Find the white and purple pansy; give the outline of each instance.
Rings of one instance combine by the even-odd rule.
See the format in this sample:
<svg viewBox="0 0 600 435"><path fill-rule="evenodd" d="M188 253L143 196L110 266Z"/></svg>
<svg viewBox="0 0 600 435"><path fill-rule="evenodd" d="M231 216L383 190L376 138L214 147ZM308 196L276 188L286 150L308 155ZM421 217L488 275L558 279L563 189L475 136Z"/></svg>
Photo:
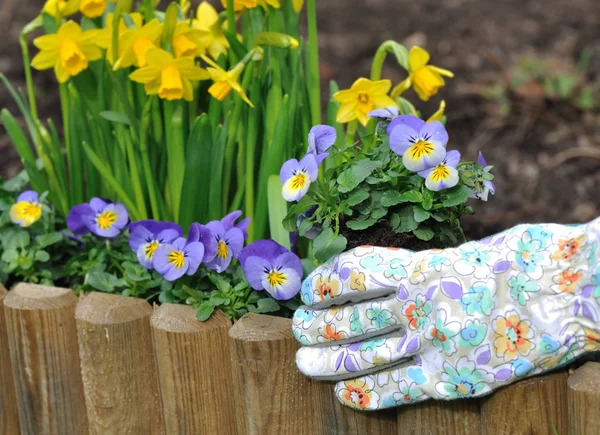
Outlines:
<svg viewBox="0 0 600 435"><path fill-rule="evenodd" d="M415 172L422 171L434 167L443 162L446 155L446 147L448 140L448 135L445 128L441 122L437 121L433 121L428 123L412 115L402 115L395 118L389 125L387 129L389 136L389 140L390 148L397 154L402 156L404 166L409 170Z"/></svg>
<svg viewBox="0 0 600 435"><path fill-rule="evenodd" d="M495 194L495 184L490 180L478 180L475 184L473 193L469 196L472 198L477 199L484 201L487 201L489 194ZM488 167L487 162L480 151L476 162L484 169Z"/></svg>
<svg viewBox="0 0 600 435"><path fill-rule="evenodd" d="M181 277L185 274L192 275L197 271L202 261L204 254L204 245L200 242L191 242L180 236L171 243L166 243L157 248L153 257L153 268L157 271L168 281L174 281Z"/></svg>
<svg viewBox="0 0 600 435"><path fill-rule="evenodd" d="M278 300L288 300L295 296L300 290L303 271L301 262L298 256L272 240L259 240L248 245L241 253L239 259L248 281L252 288L256 290L265 290L274 298Z"/></svg>
<svg viewBox="0 0 600 435"><path fill-rule="evenodd" d="M66 219L68 228L73 234L80 235L87 234L91 232L100 237L113 238L120 234L121 230L125 228L129 220L127 209L122 203L115 203L99 198L92 198L89 204L87 203L74 206L69 212Z"/></svg>
<svg viewBox="0 0 600 435"><path fill-rule="evenodd" d="M290 202L300 200L307 192L312 182L316 181L318 174L318 165L316 156L313 154L306 154L303 159L299 162L295 159L291 159L285 162L282 167L280 173L280 178L283 185L282 191L282 195L285 200Z"/></svg>
<svg viewBox="0 0 600 435"><path fill-rule="evenodd" d="M308 136L308 147L307 154L311 154L315 156L318 167L328 155L327 151L335 142L337 137L335 128L327 125L317 125L312 127Z"/></svg>
<svg viewBox="0 0 600 435"><path fill-rule="evenodd" d="M372 111L368 113L368 117L373 118L384 121L391 121L399 115L399 108L396 106L389 106L391 107L377 109Z"/></svg>
<svg viewBox="0 0 600 435"><path fill-rule="evenodd" d="M129 227L130 236L129 239L129 244L131 248L136 254L141 265L148 269L153 269L152 261L154 254L159 247L166 243L170 243L183 235L183 231L179 225L169 222L162 222L154 220L144 220L131 223Z"/></svg>
<svg viewBox="0 0 600 435"><path fill-rule="evenodd" d="M428 189L432 191L438 191L456 186L459 180L458 170L456 168L460 160L460 153L455 150L447 152L447 153L443 161L434 167L417 172L420 176L426 179L425 184Z"/></svg>

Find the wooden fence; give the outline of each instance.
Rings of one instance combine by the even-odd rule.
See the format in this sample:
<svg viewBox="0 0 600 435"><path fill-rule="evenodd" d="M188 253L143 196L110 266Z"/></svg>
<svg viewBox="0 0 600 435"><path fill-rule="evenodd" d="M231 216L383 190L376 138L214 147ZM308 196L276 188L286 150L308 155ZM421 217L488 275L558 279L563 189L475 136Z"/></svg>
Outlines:
<svg viewBox="0 0 600 435"><path fill-rule="evenodd" d="M97 434L175 434L240 435L397 434L587 434L600 434L600 363L589 362L570 374L565 371L520 382L479 400L435 401L379 412L358 412L342 406L335 398L331 384L310 381L298 372L293 361L298 346L292 334L290 320L268 316L248 314L233 325L223 314L217 313L206 323L197 322L192 307L166 304L155 310L144 300L94 293L78 300L70 290L21 284L7 294L0 285L0 434L54 434L58 435Z"/></svg>

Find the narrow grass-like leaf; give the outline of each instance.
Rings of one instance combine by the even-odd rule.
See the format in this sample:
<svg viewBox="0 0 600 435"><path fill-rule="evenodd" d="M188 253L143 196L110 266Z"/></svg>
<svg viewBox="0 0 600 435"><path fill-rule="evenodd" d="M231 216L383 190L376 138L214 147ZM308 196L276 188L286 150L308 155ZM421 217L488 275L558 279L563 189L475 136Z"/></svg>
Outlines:
<svg viewBox="0 0 600 435"><path fill-rule="evenodd" d="M268 180L268 200L269 220L270 236L275 241L288 249L291 249L290 236L289 232L283 227L283 221L287 214L287 203L281 193L283 187L278 175L271 175Z"/></svg>

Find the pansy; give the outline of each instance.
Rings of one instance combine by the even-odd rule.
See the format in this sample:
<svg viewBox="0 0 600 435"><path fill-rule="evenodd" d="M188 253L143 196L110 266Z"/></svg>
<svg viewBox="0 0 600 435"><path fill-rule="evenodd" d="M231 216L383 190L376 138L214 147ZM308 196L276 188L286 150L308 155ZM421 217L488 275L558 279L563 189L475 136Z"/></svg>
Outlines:
<svg viewBox="0 0 600 435"><path fill-rule="evenodd" d="M425 50L417 46L410 48L408 59L409 67L409 77L394 88L392 95L394 98L400 95L412 85L419 98L427 102L445 83L443 77L454 77L452 72L432 65L428 65L430 58L429 53Z"/></svg>
<svg viewBox="0 0 600 435"><path fill-rule="evenodd" d="M367 125L370 119L368 114L377 108L385 108L396 105L395 101L387 95L391 88L391 82L388 80L372 81L365 78L360 78L353 83L350 89L342 90L335 93L333 97L340 105L336 117L337 122L342 123L347 123L358 119L363 126Z"/></svg>
<svg viewBox="0 0 600 435"><path fill-rule="evenodd" d="M324 159L328 156L327 150L336 142L336 129L327 125L318 125L311 128L308 137L308 149L307 154L311 154L315 156L318 165L320 165Z"/></svg>
<svg viewBox="0 0 600 435"><path fill-rule="evenodd" d="M58 33L44 35L34 39L33 44L41 50L32 60L32 66L39 70L46 70L54 67L55 74L59 83L64 83L68 81L70 77L75 76L87 69L90 61L99 60L102 56L102 51L95 45L94 41L98 33L98 30L92 30L82 31L80 25L72 21L68 21L58 29Z"/></svg>
<svg viewBox="0 0 600 435"><path fill-rule="evenodd" d="M246 229L249 222L246 218L237 226L233 225L234 221L241 216L241 211L236 211L226 216L221 220L212 221L205 225L195 223L191 225L189 236L189 240L202 242L205 247L204 261L206 266L220 273L227 269L233 259L237 259L242 250L244 242L247 238L247 234Z"/></svg>
<svg viewBox="0 0 600 435"><path fill-rule="evenodd" d="M438 191L453 187L459 182L459 175L456 167L460 160L460 153L455 150L447 152L447 154L443 161L434 167L417 172L420 176L426 179L425 184L428 189L434 191Z"/></svg>
<svg viewBox="0 0 600 435"><path fill-rule="evenodd" d="M390 121L399 115L399 111L398 107L394 105L386 108L382 108L374 110L368 113L368 117L377 119L381 121Z"/></svg>
<svg viewBox="0 0 600 435"><path fill-rule="evenodd" d="M448 135L445 128L441 122L435 121L428 123L412 115L402 115L395 118L390 124L387 129L389 136L390 149L397 154L402 156L404 166L411 171L418 172L434 167L443 162L446 155L446 147L448 140Z"/></svg>
<svg viewBox="0 0 600 435"><path fill-rule="evenodd" d="M22 193L18 196L16 203L11 206L9 213L10 218L12 222L21 226L22 227L28 227L38 221L42 216L42 212L43 210L37 192L30 190Z"/></svg>
<svg viewBox="0 0 600 435"><path fill-rule="evenodd" d="M245 67L244 63L241 62L236 65L230 70L226 71L211 59L205 56L201 56L204 61L208 64L207 70L214 83L208 90L211 96L220 101L224 101L233 89L249 106L254 107L253 103L250 100L239 82L239 78Z"/></svg>
<svg viewBox="0 0 600 435"><path fill-rule="evenodd" d="M161 274L166 281L173 281L181 277L185 274L192 275L197 271L202 261L204 254L204 245L199 242L191 242L180 236L171 243L166 243L157 248L154 254L152 264L155 270Z"/></svg>
<svg viewBox="0 0 600 435"><path fill-rule="evenodd" d="M148 269L153 269L152 261L154 254L159 247L166 243L170 243L183 235L183 231L179 225L169 222L163 222L152 220L144 220L131 223L129 227L129 244L131 248L136 254L141 265Z"/></svg>
<svg viewBox="0 0 600 435"><path fill-rule="evenodd" d="M308 154L299 162L295 159L291 159L285 162L282 167L280 173L280 178L283 185L282 190L282 195L285 200L290 202L300 200L307 192L312 182L316 181L318 174L318 165L316 157L312 154Z"/></svg>
<svg viewBox="0 0 600 435"><path fill-rule="evenodd" d="M302 222L312 217L318 208L319 207L315 205L305 212L301 213L296 216L296 224L299 229ZM313 223L312 227L302 235L304 236L302 237L313 240L321 233L322 228L318 225Z"/></svg>
<svg viewBox="0 0 600 435"><path fill-rule="evenodd" d="M477 199L487 202L488 196L491 192L492 196L495 192L495 187L494 183L490 180L485 178L490 178L489 173L490 168L488 166L486 161L481 152L479 152L477 160L477 164L481 166L482 170L482 173L478 175L474 181L473 193L469 196L472 198Z"/></svg>
<svg viewBox="0 0 600 435"><path fill-rule="evenodd" d="M290 252L284 247L271 240L260 240L252 243L242 250L239 259L248 281L252 288L256 290L265 290L277 300L287 300L293 297L300 291L302 274L303 274L302 265L298 256Z"/></svg>
<svg viewBox="0 0 600 435"><path fill-rule="evenodd" d="M80 235L88 234L90 232L101 237L112 238L116 237L127 224L129 220L127 209L123 204L110 202L99 198L92 198L89 204L85 203L73 207L69 212L66 219L68 228L73 234Z"/></svg>

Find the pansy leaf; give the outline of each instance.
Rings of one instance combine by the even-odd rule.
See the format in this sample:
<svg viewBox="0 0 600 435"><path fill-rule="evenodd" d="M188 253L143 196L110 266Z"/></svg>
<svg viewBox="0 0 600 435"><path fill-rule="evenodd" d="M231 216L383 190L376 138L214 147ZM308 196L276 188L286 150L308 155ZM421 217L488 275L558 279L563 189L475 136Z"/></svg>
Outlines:
<svg viewBox="0 0 600 435"><path fill-rule="evenodd" d="M347 240L344 236L337 234L337 236L331 228L327 228L314 240L313 245L315 258L319 261L325 261L344 250L347 245Z"/></svg>
<svg viewBox="0 0 600 435"><path fill-rule="evenodd" d="M448 190L446 198L443 202L443 207L451 207L459 205L465 203L469 198L473 191L466 186L460 185Z"/></svg>
<svg viewBox="0 0 600 435"><path fill-rule="evenodd" d="M381 163L368 160L362 160L354 166L342 172L337 178L338 190L343 193L352 191L371 174L373 170L381 166Z"/></svg>
<svg viewBox="0 0 600 435"><path fill-rule="evenodd" d="M211 302L207 301L204 301L198 308L198 312L197 310L196 318L201 321L206 321L211 316L215 309L215 307Z"/></svg>
<svg viewBox="0 0 600 435"><path fill-rule="evenodd" d="M303 219L305 220L302 220L298 228L298 232L301 237L304 237L306 233L310 231L313 227L314 226L313 222L308 219Z"/></svg>
<svg viewBox="0 0 600 435"><path fill-rule="evenodd" d="M428 241L432 240L435 235L435 232L430 228L426 226L422 225L414 230L413 229L413 234L419 239L424 241Z"/></svg>
<svg viewBox="0 0 600 435"><path fill-rule="evenodd" d="M423 196L419 192L412 190L401 194L401 193L397 191L388 191L384 192L381 199L381 203L384 207L388 207L403 203L410 202L418 203L423 200Z"/></svg>
<svg viewBox="0 0 600 435"><path fill-rule="evenodd" d="M35 238L37 245L42 249L57 243L61 241L63 238L62 234L58 232L53 233L45 234L40 235Z"/></svg>
<svg viewBox="0 0 600 435"><path fill-rule="evenodd" d="M359 219L353 220L346 222L346 226L351 229L355 231L363 230L368 228L375 224L378 220L373 218L368 218L366 219Z"/></svg>
<svg viewBox="0 0 600 435"><path fill-rule="evenodd" d="M357 205L362 202L368 198L369 198L369 193L367 190L361 189L357 189L347 198L345 202L350 206L354 206Z"/></svg>
<svg viewBox="0 0 600 435"><path fill-rule="evenodd" d="M393 226L394 231L400 233L408 233L419 227L419 223L414 220L414 214L412 206L408 206L403 208L395 214L398 218L394 218L394 221L398 220L398 225Z"/></svg>
<svg viewBox="0 0 600 435"><path fill-rule="evenodd" d="M106 292L113 292L116 288L121 287L125 287L128 283L122 279L118 279L113 275L109 273L100 271L94 271L90 273L87 284L95 289Z"/></svg>
<svg viewBox="0 0 600 435"><path fill-rule="evenodd" d="M257 301L257 313L266 313L278 311L280 308L279 304L273 299L271 298L263 298Z"/></svg>
<svg viewBox="0 0 600 435"><path fill-rule="evenodd" d="M39 262L45 262L49 261L50 257L50 256L47 251L40 250L35 253L35 260Z"/></svg>
<svg viewBox="0 0 600 435"><path fill-rule="evenodd" d="M431 215L432 214L417 205L413 209L414 213L414 217L415 221L420 223L426 221Z"/></svg>

